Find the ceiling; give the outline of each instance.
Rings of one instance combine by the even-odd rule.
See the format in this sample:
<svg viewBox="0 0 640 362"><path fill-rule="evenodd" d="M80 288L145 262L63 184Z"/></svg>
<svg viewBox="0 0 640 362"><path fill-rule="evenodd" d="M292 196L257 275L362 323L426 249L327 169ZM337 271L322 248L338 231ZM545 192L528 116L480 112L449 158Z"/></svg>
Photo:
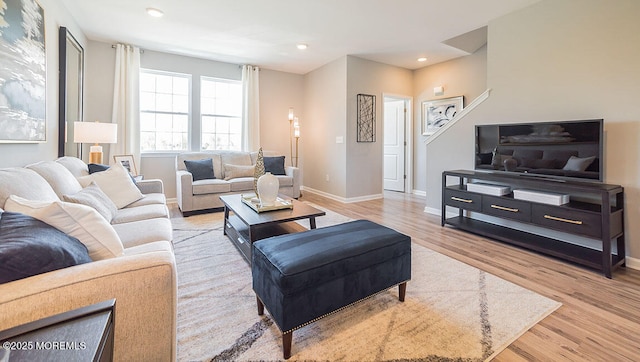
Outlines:
<svg viewBox="0 0 640 362"><path fill-rule="evenodd" d="M345 55L351 55L409 69L415 69L469 54L477 44L486 42L486 31L472 31L485 27L489 21L530 5L541 0L286 0L61 0L90 40L129 43L144 49L241 64L251 64L270 69L300 74L304 74ZM151 18L144 10L149 7L160 9L165 13L162 18ZM299 51L296 47L298 43L308 44L308 49ZM427 62L417 62L418 57L427 57Z"/></svg>

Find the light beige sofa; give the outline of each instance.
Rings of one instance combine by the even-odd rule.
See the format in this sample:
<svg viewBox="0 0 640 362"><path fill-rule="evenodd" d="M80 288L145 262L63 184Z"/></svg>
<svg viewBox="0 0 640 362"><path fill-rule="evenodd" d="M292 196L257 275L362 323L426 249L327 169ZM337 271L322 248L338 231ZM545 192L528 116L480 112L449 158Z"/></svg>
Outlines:
<svg viewBox="0 0 640 362"><path fill-rule="evenodd" d="M223 195L253 192L254 182L254 177L241 177L228 179L229 173L225 165L246 166L256 165L257 152L248 152L222 150L218 151L186 152L176 156L176 190L178 206L185 217L194 211L220 208L224 206L219 197ZM276 175L280 183L279 193L295 198L300 197L301 174L299 168L285 165L285 175ZM187 169L184 160L194 161L212 158L215 179L210 179L194 181L191 173ZM268 157L279 156L276 152L264 151L263 156Z"/></svg>
<svg viewBox="0 0 640 362"><path fill-rule="evenodd" d="M124 255L69 267L5 283L0 285L0 331L9 328L46 317L114 298L116 299L114 356L116 361L170 361L176 359L177 352L176 331L177 279L175 259L171 242L172 230L161 180L146 180L137 184L145 197L119 210L113 220L113 227L124 245ZM64 157L54 161L48 161L20 168L0 169L0 208L4 209L7 198L13 194L29 200L48 200L74 191L81 187L73 178L88 174L87 164L76 158Z"/></svg>

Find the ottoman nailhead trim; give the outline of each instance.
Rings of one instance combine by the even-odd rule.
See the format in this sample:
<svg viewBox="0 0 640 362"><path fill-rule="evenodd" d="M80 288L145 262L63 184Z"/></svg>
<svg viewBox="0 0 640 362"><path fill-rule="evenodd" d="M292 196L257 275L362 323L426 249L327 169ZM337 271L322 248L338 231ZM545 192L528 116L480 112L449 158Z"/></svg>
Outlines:
<svg viewBox="0 0 640 362"><path fill-rule="evenodd" d="M410 279L403 281L389 287L385 289L363 298L335 310L313 319L289 330L285 332L281 332L284 334L291 333L296 330L306 326L319 320L323 318L331 315L341 311L354 305L364 301L390 289L404 283L408 282Z"/></svg>

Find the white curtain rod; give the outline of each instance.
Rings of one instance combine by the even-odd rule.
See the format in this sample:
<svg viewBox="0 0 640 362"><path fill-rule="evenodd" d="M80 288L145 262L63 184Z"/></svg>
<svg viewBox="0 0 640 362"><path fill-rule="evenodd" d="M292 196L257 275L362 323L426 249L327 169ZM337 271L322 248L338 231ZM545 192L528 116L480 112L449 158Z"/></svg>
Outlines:
<svg viewBox="0 0 640 362"><path fill-rule="evenodd" d="M112 44L112 45L111 47L115 49L117 44ZM142 48L139 49L140 53L144 53L144 49L140 49ZM124 44L122 45L126 45L128 44Z"/></svg>

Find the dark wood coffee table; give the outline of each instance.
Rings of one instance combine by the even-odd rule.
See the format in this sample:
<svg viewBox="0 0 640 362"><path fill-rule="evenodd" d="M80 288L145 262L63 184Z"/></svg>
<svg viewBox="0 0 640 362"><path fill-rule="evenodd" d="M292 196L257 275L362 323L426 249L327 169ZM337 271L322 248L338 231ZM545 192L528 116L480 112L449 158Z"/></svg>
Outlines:
<svg viewBox="0 0 640 362"><path fill-rule="evenodd" d="M308 230L294 221L309 219L309 229L316 229L315 217L326 215L325 212L291 198L282 195L278 197L289 200L293 203L293 208L280 210L262 212L258 213L242 202L241 194L220 196L221 200L224 204L224 235L227 235L244 257L251 265L252 242L270 237L289 233L293 233Z"/></svg>

